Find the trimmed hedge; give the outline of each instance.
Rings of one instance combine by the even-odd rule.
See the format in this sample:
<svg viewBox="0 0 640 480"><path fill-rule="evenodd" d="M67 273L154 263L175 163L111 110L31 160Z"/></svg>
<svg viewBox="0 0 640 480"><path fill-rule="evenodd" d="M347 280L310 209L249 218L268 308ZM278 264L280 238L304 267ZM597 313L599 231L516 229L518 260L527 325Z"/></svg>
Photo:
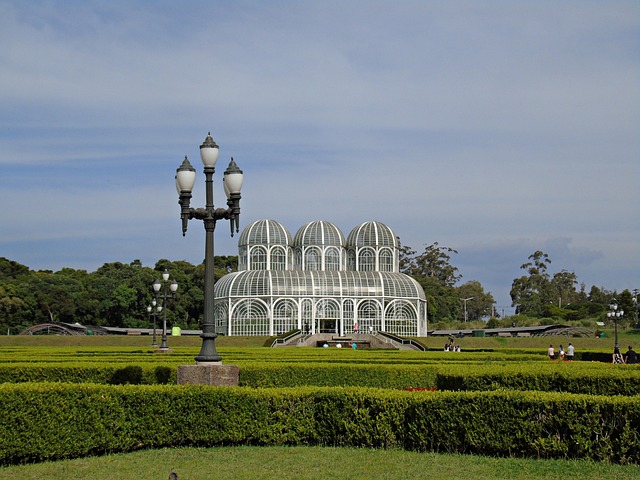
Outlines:
<svg viewBox="0 0 640 480"><path fill-rule="evenodd" d="M71 364L22 363L20 364L0 365L0 383L45 382L94 383L115 385L116 384L177 384L177 367L173 366L150 364L108 364L104 363L96 364L79 363Z"/></svg>
<svg viewBox="0 0 640 480"><path fill-rule="evenodd" d="M111 386L87 384L0 384L0 420L4 433L0 438L0 463L4 465L175 446L260 445L316 445L344 447L401 448L409 450L519 457L588 459L625 464L640 464L640 397L608 397L538 392L415 392L362 388L316 388L312 387L279 389L217 388L202 386Z"/></svg>
<svg viewBox="0 0 640 480"><path fill-rule="evenodd" d="M340 386L357 386L381 388L407 388L413 386L435 386L438 369L433 365L332 364L291 363L287 364L265 363L249 363L240 367L240 386L259 387Z"/></svg>
<svg viewBox="0 0 640 480"><path fill-rule="evenodd" d="M602 365L607 368L594 368L589 364L568 363L564 365L552 365L520 366L510 365L499 368L495 366L473 366L469 368L451 368L451 366L443 366L436 375L435 385L438 389L460 391L484 391L502 389L525 390L552 392L563 392L596 395L637 395L640 390L640 370L637 366L615 365Z"/></svg>
<svg viewBox="0 0 640 480"><path fill-rule="evenodd" d="M435 388L439 390L468 391L484 391L502 389L551 391L600 395L634 395L640 391L640 366L596 364L581 362L518 364L404 364L300 363L251 362L240 364L240 385L249 387L352 386L404 389L412 387ZM141 364L132 365L122 364L26 364L0 365L0 383L43 382L94 383L113 385L120 384L175 384L177 380L177 367L173 365Z"/></svg>

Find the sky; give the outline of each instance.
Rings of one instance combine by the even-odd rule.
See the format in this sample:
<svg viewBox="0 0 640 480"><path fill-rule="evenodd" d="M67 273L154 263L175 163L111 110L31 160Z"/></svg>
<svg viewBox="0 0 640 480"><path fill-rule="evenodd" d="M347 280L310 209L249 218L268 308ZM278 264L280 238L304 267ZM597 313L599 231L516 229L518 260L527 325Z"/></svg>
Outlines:
<svg viewBox="0 0 640 480"><path fill-rule="evenodd" d="M244 173L239 228L259 219L276 219L293 234L311 220L331 221L346 235L363 221L383 221L417 254L434 242L457 250L451 260L465 281L476 280L495 297L498 309L509 312L512 280L526 273L519 267L538 249L550 255L549 273L570 270L588 290L594 285L611 291L640 288L640 8L638 0L407 1L403 0L146 1L0 0L0 255L36 270L70 268L94 271L105 263L139 261L152 268L160 258L200 263L204 257L204 227L194 219L183 238L173 175L186 154L198 172L191 206L204 207L204 179L198 148L209 131L221 149L214 179L216 206L225 207L222 174L232 156ZM220 221L215 232L215 255L237 255L237 236L230 237L228 221Z"/></svg>

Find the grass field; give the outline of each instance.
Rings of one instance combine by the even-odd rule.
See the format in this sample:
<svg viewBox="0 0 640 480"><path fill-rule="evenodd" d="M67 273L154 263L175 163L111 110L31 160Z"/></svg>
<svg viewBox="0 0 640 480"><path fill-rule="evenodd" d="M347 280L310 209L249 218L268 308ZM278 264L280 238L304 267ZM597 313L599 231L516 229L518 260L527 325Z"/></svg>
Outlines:
<svg viewBox="0 0 640 480"><path fill-rule="evenodd" d="M21 466L0 468L0 478L12 478L24 480L58 479L71 480L123 479L132 480L166 480L173 467L181 480L233 480L248 479L263 480L351 479L374 480L405 479L471 479L475 480L504 479L514 480L561 479L627 479L638 478L640 471L638 466L624 466L582 461L507 459L462 455L447 455L389 450L351 449L312 447L222 447L205 449L191 448L164 449Z"/></svg>
<svg viewBox="0 0 640 480"><path fill-rule="evenodd" d="M573 343L577 350L612 351L614 344L614 333L612 329L605 329L605 338L587 337L474 337L455 338L455 343L460 345L463 349L501 349L506 348L539 349L541 354L546 355L546 349L550 344L567 346L569 342ZM151 336L49 336L45 335L25 336L12 336L0 335L0 347L7 346L86 346L149 347L152 342ZM235 337L219 336L216 341L217 347L262 347L273 340L268 337ZM619 330L619 344L624 351L628 345L633 345L636 350L640 352L640 330L624 329ZM196 336L169 336L168 341L168 347L189 347L198 348L203 340ZM419 341L431 349L442 349L447 340L447 337L419 337Z"/></svg>

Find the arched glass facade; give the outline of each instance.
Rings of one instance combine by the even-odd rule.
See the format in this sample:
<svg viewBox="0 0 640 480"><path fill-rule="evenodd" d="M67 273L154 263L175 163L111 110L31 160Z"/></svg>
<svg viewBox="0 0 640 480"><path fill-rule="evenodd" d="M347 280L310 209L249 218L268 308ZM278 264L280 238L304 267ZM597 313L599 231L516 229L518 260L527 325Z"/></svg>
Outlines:
<svg viewBox="0 0 640 480"><path fill-rule="evenodd" d="M383 331L404 336L421 336L427 329L426 301L423 289L414 279L399 272L398 240L390 228L380 222L366 222L353 229L346 239L337 226L325 221L312 222L301 227L293 238L281 224L272 220L259 220L246 227L239 237L239 271L227 274L215 283L215 303L216 329L220 335L277 335L295 329L316 333L351 334L356 327L360 332Z"/></svg>

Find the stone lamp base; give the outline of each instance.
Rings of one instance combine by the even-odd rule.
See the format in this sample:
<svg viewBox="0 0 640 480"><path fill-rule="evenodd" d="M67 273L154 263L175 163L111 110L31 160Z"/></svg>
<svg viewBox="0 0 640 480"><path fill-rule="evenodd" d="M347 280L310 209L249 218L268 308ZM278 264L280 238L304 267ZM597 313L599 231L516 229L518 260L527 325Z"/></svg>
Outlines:
<svg viewBox="0 0 640 480"><path fill-rule="evenodd" d="M213 363L211 364L183 365L178 367L177 376L177 382L179 385L192 384L196 384L216 386L238 386L239 382L239 367L234 365L223 365L220 363Z"/></svg>

